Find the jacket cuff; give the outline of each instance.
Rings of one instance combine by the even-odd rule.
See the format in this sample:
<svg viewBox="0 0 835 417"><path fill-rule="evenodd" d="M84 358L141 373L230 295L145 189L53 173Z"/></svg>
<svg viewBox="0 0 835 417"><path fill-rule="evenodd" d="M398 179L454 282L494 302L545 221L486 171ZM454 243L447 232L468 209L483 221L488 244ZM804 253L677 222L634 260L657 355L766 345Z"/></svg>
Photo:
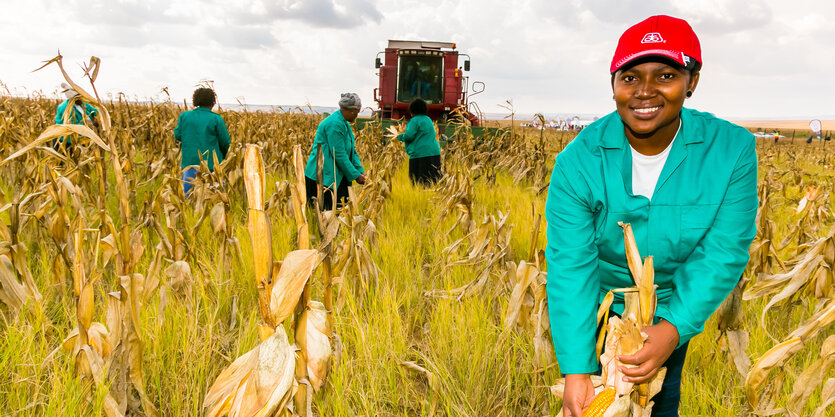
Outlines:
<svg viewBox="0 0 835 417"><path fill-rule="evenodd" d="M679 348L695 336L701 333L701 329L693 329L687 322L687 321L675 314L668 305L658 305L656 309L656 323L658 319L664 319L673 325L679 333L679 342L675 349Z"/></svg>

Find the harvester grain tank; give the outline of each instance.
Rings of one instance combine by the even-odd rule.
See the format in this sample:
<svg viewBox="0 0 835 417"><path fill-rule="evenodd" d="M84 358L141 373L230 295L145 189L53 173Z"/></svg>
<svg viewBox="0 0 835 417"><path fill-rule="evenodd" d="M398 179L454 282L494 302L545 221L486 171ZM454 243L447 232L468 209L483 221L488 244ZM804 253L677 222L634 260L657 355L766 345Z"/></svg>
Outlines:
<svg viewBox="0 0 835 417"><path fill-rule="evenodd" d="M431 119L444 123L450 118L459 115L470 120L474 127L480 124L478 107L469 97L484 91L484 82L473 82L472 91L468 91L469 78L464 73L470 70L470 56L457 52L455 43L444 42L389 40L387 48L382 52L378 53L375 64L379 71L379 86L374 89L374 98L378 105L378 114L383 120L399 119L408 116L408 108L411 101L416 98L421 98L427 103L428 115ZM465 58L462 65L458 62L461 57Z"/></svg>

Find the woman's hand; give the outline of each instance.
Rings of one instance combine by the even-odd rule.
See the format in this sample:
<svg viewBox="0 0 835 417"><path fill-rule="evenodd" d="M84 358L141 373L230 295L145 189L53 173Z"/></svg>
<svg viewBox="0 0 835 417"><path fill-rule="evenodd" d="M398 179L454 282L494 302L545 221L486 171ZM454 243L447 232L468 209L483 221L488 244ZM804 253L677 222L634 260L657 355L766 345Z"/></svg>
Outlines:
<svg viewBox="0 0 835 417"><path fill-rule="evenodd" d="M594 387L589 374L567 374L565 377L565 386L563 399L564 417L582 417L583 412L590 404L595 396Z"/></svg>
<svg viewBox="0 0 835 417"><path fill-rule="evenodd" d="M644 328L642 331L647 334L648 338L641 350L632 355L621 355L616 359L625 364L636 365L636 367L621 367L620 370L624 375L625 382L642 383L650 381L657 373L660 368L673 352L678 344L679 340L679 334L675 326L669 322L662 319L658 324Z"/></svg>
<svg viewBox="0 0 835 417"><path fill-rule="evenodd" d="M354 180L359 184L365 184L366 180L366 177L364 173L362 173Z"/></svg>

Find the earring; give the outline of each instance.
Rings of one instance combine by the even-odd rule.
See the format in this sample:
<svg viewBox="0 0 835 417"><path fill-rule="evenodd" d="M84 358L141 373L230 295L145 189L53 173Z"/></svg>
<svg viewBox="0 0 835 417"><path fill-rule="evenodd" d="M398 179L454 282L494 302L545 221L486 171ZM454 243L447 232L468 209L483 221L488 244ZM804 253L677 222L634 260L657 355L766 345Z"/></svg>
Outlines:
<svg viewBox="0 0 835 417"><path fill-rule="evenodd" d="M689 98L691 97L693 93L691 92L693 91L687 91L686 93L686 97Z"/></svg>

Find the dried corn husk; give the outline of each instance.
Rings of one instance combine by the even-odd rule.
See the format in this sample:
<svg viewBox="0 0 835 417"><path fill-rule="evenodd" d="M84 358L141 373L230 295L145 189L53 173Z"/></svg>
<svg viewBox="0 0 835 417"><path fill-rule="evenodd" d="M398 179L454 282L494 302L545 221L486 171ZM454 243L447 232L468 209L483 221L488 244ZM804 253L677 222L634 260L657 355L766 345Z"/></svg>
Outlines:
<svg viewBox="0 0 835 417"><path fill-rule="evenodd" d="M645 340L635 322L629 319L623 320L614 315L609 321L609 329L608 329L604 352L601 356L602 375L605 387L614 387L618 396L626 395L630 393L634 384L630 382L623 381L623 375L618 369L620 366L631 367L635 366L622 363L616 359L617 355L630 355L635 353L642 347Z"/></svg>
<svg viewBox="0 0 835 417"><path fill-rule="evenodd" d="M244 178L248 204L248 225L253 251L253 268L259 292L259 305L263 319L272 326L278 323L270 321L270 297L273 281L273 265L272 240L269 220L264 209L266 178L264 171L264 166L259 146L250 144L246 146L244 157Z"/></svg>
<svg viewBox="0 0 835 417"><path fill-rule="evenodd" d="M518 324L524 327L524 323L527 319L526 314L521 314L526 299L529 299L530 303L528 310L533 306L533 299L529 294L528 290L533 280L538 276L539 272L537 267L522 260L516 269L514 276L515 282L508 304L507 311L505 318L505 328L512 329Z"/></svg>
<svg viewBox="0 0 835 417"><path fill-rule="evenodd" d="M107 358L112 349L112 345L109 339L109 333L104 324L97 322L92 322L87 330L87 343L103 358ZM62 346L64 350L71 353L75 349L79 334L78 328L76 328L62 341Z"/></svg>
<svg viewBox="0 0 835 417"><path fill-rule="evenodd" d="M7 255L3 254L0 257L0 301L14 311L18 311L25 303L31 294L24 284L18 281L12 262Z"/></svg>
<svg viewBox="0 0 835 417"><path fill-rule="evenodd" d="M205 417L234 416L246 417L259 416L273 416L282 409L293 394L294 378L294 362L293 351L283 327L278 325L273 334L254 348L237 359L218 376L206 395L204 401Z"/></svg>
<svg viewBox="0 0 835 417"><path fill-rule="evenodd" d="M190 287L193 280L190 265L184 261L176 261L166 268L164 272L169 279L169 286L176 291Z"/></svg>
<svg viewBox="0 0 835 417"><path fill-rule="evenodd" d="M315 392L320 389L329 371L332 350L330 340L333 335L327 316L327 312L323 304L312 300L308 307L301 316L295 337L304 340L307 356L307 362L308 378Z"/></svg>
<svg viewBox="0 0 835 417"><path fill-rule="evenodd" d="M210 220L212 229L215 234L222 235L226 235L226 212L224 203L218 201L212 208L210 214Z"/></svg>

